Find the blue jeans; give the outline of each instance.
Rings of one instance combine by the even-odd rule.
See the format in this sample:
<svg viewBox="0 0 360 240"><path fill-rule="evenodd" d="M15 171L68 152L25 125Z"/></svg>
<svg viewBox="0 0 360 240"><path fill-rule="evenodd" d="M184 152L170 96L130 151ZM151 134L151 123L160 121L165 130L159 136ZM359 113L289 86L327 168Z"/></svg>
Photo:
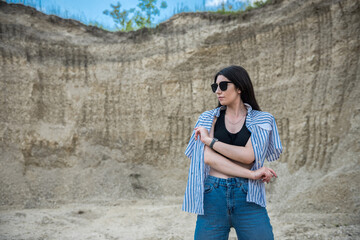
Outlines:
<svg viewBox="0 0 360 240"><path fill-rule="evenodd" d="M248 179L242 178L233 178L223 179L212 176L208 176L205 180L204 191L204 215L198 215L197 219L194 239L199 240L219 240L228 239L230 228L234 226L239 240L274 240L271 223L266 210L267 209L254 203L246 202L246 197L248 189Z"/></svg>

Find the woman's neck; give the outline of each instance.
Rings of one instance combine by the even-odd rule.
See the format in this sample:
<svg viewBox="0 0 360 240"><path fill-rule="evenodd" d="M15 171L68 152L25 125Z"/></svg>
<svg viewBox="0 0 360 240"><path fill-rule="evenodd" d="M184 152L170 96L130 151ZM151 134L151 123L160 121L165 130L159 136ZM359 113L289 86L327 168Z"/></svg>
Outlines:
<svg viewBox="0 0 360 240"><path fill-rule="evenodd" d="M247 110L243 102L240 100L241 101L236 101L236 102L230 105L227 105L226 111L227 113L235 118L246 115L247 111Z"/></svg>

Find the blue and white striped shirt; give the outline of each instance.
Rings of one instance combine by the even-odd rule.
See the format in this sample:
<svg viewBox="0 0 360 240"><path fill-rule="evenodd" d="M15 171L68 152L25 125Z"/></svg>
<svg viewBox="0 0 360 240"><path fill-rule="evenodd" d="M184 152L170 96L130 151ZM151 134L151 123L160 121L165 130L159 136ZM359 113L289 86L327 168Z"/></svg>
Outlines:
<svg viewBox="0 0 360 240"><path fill-rule="evenodd" d="M256 110L252 110L252 108L249 104L245 103L247 109L246 126L251 133L251 142L253 147L255 158L255 162L251 170L255 170L262 167L266 158L269 161L274 161L278 159L282 151L282 147L274 117L270 113ZM201 142L199 138L195 142L195 131L193 131L189 142L184 154L191 159L190 167L188 175L188 180L183 203L181 210L202 215L204 214L203 201L204 181L210 170L210 166L204 163L204 143ZM260 180L253 180L249 179L249 184L246 202L253 202L263 207L266 207L265 184ZM210 132L212 125L215 116L219 117L221 109L226 108L226 106L222 106L202 113L196 122L195 127L202 126L206 128Z"/></svg>

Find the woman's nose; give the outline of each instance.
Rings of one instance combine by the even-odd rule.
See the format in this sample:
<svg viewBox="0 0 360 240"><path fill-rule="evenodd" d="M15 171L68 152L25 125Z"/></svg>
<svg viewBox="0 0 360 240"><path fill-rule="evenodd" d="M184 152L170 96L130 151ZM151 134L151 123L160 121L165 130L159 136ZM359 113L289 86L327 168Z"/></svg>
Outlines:
<svg viewBox="0 0 360 240"><path fill-rule="evenodd" d="M221 91L220 86L218 85L216 90L215 93L220 93Z"/></svg>

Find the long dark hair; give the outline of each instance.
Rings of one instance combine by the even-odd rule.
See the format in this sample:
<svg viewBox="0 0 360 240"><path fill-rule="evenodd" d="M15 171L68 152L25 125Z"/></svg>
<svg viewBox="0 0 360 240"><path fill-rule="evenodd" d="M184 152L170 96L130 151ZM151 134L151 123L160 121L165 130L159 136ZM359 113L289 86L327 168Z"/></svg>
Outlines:
<svg viewBox="0 0 360 240"><path fill-rule="evenodd" d="M217 78L219 75L223 75L225 77L230 81L233 82L236 87L237 88L241 90L241 99L244 103L248 103L252 108L252 109L261 111L261 110L256 100L253 88L253 86L248 73L247 72L244 68L240 66L236 66L232 65L221 70L216 74L214 79L214 83L216 83ZM218 106L218 107L222 106L219 101Z"/></svg>

